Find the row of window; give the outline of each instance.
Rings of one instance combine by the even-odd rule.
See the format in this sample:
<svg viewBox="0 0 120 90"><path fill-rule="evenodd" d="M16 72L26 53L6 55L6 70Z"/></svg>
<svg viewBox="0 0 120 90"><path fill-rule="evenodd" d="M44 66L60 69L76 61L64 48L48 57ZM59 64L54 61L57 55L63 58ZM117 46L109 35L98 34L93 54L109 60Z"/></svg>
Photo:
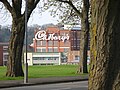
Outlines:
<svg viewBox="0 0 120 90"><path fill-rule="evenodd" d="M59 57L34 57L31 59L36 60L59 60ZM76 60L80 60L80 56L77 56L76 54L75 59Z"/></svg>
<svg viewBox="0 0 120 90"><path fill-rule="evenodd" d="M37 46L46 46L48 43L48 46L58 46L61 42L57 41L47 41L49 42L45 41L37 41ZM67 46L71 43L67 40L63 42L62 42L62 46Z"/></svg>
<svg viewBox="0 0 120 90"><path fill-rule="evenodd" d="M59 49L57 48L48 48L48 52L59 52ZM36 52L47 52L46 48L40 48L36 50L38 51ZM64 52L68 52L69 50L69 48L64 48Z"/></svg>
<svg viewBox="0 0 120 90"><path fill-rule="evenodd" d="M59 60L59 57L33 57L33 60Z"/></svg>

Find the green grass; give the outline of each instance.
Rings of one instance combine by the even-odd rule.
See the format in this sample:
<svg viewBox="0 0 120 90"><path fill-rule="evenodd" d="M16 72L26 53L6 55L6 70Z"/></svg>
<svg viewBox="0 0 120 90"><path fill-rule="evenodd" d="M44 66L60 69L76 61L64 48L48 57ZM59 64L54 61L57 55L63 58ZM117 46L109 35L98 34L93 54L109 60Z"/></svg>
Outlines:
<svg viewBox="0 0 120 90"><path fill-rule="evenodd" d="M4 66L0 66L0 80L19 80L24 78L22 77L8 77L4 76L6 75L6 69L8 69Z"/></svg>
<svg viewBox="0 0 120 90"><path fill-rule="evenodd" d="M76 71L78 67L77 65L54 65L56 66L52 65L54 66L29 66L29 70L28 73L29 71L28 77L31 78L38 78L51 77L66 76L77 76L80 74L76 74ZM6 71L6 67L1 66L0 69L0 80L14 80L23 79L23 77L6 77L5 75Z"/></svg>

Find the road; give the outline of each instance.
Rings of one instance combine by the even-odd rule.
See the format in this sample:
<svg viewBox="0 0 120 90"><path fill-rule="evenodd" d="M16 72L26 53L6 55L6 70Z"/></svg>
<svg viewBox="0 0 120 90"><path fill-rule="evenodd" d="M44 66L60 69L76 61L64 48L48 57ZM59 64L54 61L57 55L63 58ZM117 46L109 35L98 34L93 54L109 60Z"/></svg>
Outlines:
<svg viewBox="0 0 120 90"><path fill-rule="evenodd" d="M86 81L81 81L79 82L75 82L65 83L51 84L40 85L30 86L16 87L8 88L0 89L1 90L88 90L88 82Z"/></svg>

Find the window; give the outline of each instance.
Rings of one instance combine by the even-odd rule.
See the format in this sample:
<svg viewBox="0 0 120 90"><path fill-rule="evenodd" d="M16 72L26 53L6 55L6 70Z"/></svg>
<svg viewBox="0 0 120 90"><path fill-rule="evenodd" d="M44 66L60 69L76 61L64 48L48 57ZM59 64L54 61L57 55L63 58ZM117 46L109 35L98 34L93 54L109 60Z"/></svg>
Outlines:
<svg viewBox="0 0 120 90"><path fill-rule="evenodd" d="M5 51L3 52L8 51L8 46L3 46L3 51Z"/></svg>
<svg viewBox="0 0 120 90"><path fill-rule="evenodd" d="M42 49L42 52L46 52L46 49Z"/></svg>
<svg viewBox="0 0 120 90"><path fill-rule="evenodd" d="M80 60L80 56L76 55L75 58L75 60Z"/></svg>
<svg viewBox="0 0 120 90"><path fill-rule="evenodd" d="M59 60L59 57L54 57L53 60Z"/></svg>
<svg viewBox="0 0 120 90"><path fill-rule="evenodd" d="M54 41L54 46L58 46L59 42L58 44L58 41Z"/></svg>
<svg viewBox="0 0 120 90"><path fill-rule="evenodd" d="M45 58L43 57L33 57L33 60L45 60Z"/></svg>
<svg viewBox="0 0 120 90"><path fill-rule="evenodd" d="M54 48L54 52L58 52L58 48Z"/></svg>
<svg viewBox="0 0 120 90"><path fill-rule="evenodd" d="M33 60L59 60L59 57L33 57Z"/></svg>
<svg viewBox="0 0 120 90"><path fill-rule="evenodd" d="M4 55L4 61L8 60L8 55Z"/></svg>
<svg viewBox="0 0 120 90"><path fill-rule="evenodd" d="M37 46L41 46L41 41L37 41Z"/></svg>
<svg viewBox="0 0 120 90"><path fill-rule="evenodd" d="M46 46L46 41L42 41L42 46Z"/></svg>
<svg viewBox="0 0 120 90"><path fill-rule="evenodd" d="M48 48L48 52L53 52L53 48Z"/></svg>
<svg viewBox="0 0 120 90"><path fill-rule="evenodd" d="M51 46L53 45L53 41L48 41L48 45Z"/></svg>
<svg viewBox="0 0 120 90"><path fill-rule="evenodd" d="M64 52L68 52L70 50L68 48L64 48Z"/></svg>
<svg viewBox="0 0 120 90"><path fill-rule="evenodd" d="M37 49L37 52L41 52L41 49Z"/></svg>

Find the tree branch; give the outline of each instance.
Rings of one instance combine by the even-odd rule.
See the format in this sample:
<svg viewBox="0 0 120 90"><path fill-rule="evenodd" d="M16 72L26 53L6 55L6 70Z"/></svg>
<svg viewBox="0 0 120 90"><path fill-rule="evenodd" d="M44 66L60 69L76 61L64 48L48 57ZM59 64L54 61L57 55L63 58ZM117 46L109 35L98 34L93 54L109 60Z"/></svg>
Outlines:
<svg viewBox="0 0 120 90"><path fill-rule="evenodd" d="M74 6L71 0L55 0L57 1L69 4L74 10L81 18L83 17L81 12Z"/></svg>
<svg viewBox="0 0 120 90"><path fill-rule="evenodd" d="M2 2L9 12L12 14L12 8L8 1L6 0L0 0L0 2Z"/></svg>
<svg viewBox="0 0 120 90"><path fill-rule="evenodd" d="M27 4L27 21L29 19L32 12L36 7L40 0L26 0L28 1ZM25 15L26 9L23 15L24 17Z"/></svg>
<svg viewBox="0 0 120 90"><path fill-rule="evenodd" d="M69 1L65 0L55 0L57 1L67 3L69 3Z"/></svg>
<svg viewBox="0 0 120 90"><path fill-rule="evenodd" d="M12 0L12 2L13 8L17 17L17 18L21 17L21 12L22 4L22 0Z"/></svg>

